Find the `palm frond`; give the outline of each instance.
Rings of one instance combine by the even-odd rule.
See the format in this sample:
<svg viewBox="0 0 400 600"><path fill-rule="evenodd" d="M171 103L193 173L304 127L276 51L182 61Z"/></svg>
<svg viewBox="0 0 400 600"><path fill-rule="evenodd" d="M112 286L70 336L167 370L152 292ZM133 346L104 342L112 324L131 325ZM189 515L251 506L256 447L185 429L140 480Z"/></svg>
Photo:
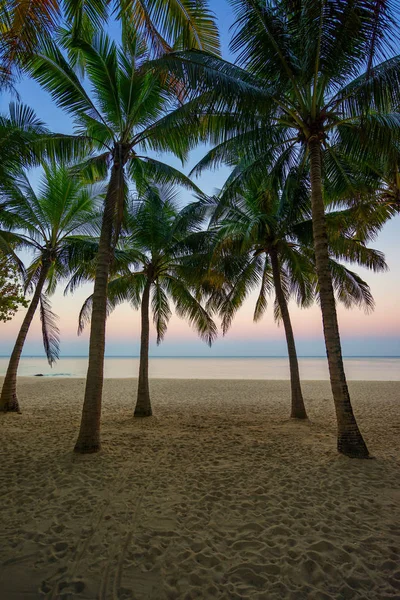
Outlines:
<svg viewBox="0 0 400 600"><path fill-rule="evenodd" d="M151 307L153 317L153 321L156 328L157 336L157 344L160 344L164 338L168 327L168 323L172 314L170 308L167 296L160 282L156 281L152 286Z"/></svg>
<svg viewBox="0 0 400 600"><path fill-rule="evenodd" d="M260 288L254 310L253 319L256 322L260 321L264 314L267 308L268 302L267 298L271 293L273 284L269 261L265 258L264 267Z"/></svg>
<svg viewBox="0 0 400 600"><path fill-rule="evenodd" d="M86 326L90 324L92 315L93 295L90 295L84 302L80 310L78 318L78 331L77 329L78 336L82 334ZM107 299L107 318L114 309L116 305L111 302Z"/></svg>
<svg viewBox="0 0 400 600"><path fill-rule="evenodd" d="M45 90L49 92L56 104L61 108L72 114L80 113L87 114L93 118L104 122L102 115L99 112L74 71L55 44L48 39L43 46L43 51L35 55L30 61L29 70L31 74L40 84Z"/></svg>
<svg viewBox="0 0 400 600"><path fill-rule="evenodd" d="M54 364L59 357L60 332L57 323L58 317L52 312L50 303L47 297L43 293L40 297L40 315L42 326L42 333L44 349L50 366Z"/></svg>
<svg viewBox="0 0 400 600"><path fill-rule="evenodd" d="M167 3L163 0L126 0L122 3L121 10L125 19L129 18L141 36L145 38L148 44L152 46L157 55L169 51L173 46L187 49L196 48L213 53L219 53L219 37L214 15L209 9L206 0L173 0Z"/></svg>
<svg viewBox="0 0 400 600"><path fill-rule="evenodd" d="M140 191L146 191L153 183L160 186L167 185L179 185L187 189L196 193L201 194L201 189L185 175L175 168L165 163L149 157L138 157L130 161L129 167L130 177L134 180L137 187Z"/></svg>
<svg viewBox="0 0 400 600"><path fill-rule="evenodd" d="M363 308L366 313L371 312L374 308L375 303L372 294L368 285L359 275L334 260L330 260L330 268L332 275L332 279L337 298L346 308L350 308L356 306Z"/></svg>
<svg viewBox="0 0 400 600"><path fill-rule="evenodd" d="M121 101L119 91L118 72L118 54L116 45L103 31L94 36L90 44L84 40L76 40L75 45L82 53L85 59L86 71L93 87L93 92L101 109L101 113L106 116L107 122L112 124L116 131L123 132L123 119Z"/></svg>
<svg viewBox="0 0 400 600"><path fill-rule="evenodd" d="M196 330L200 337L210 346L217 336L217 328L213 320L207 311L198 300L190 291L184 281L175 277L167 276L165 279L165 284L174 302L177 315L188 320L188 321Z"/></svg>

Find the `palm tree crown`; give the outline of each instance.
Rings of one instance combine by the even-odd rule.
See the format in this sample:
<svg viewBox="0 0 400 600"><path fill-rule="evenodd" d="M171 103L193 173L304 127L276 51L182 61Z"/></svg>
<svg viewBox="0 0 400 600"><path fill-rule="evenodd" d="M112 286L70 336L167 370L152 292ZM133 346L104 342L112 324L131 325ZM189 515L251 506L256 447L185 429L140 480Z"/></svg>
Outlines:
<svg viewBox="0 0 400 600"><path fill-rule="evenodd" d="M161 342L166 332L171 312L169 304L171 299L178 315L189 320L195 327L202 339L211 345L217 333L214 323L200 303L187 280L188 263L186 259L190 257L190 239L200 230L202 219L194 215L190 206L179 210L176 193L172 188L164 187L159 188L152 186L138 201L134 201L128 222L129 237L124 239L123 244L127 250L127 256L131 259L134 269L127 274L112 278L109 287L109 300L112 305L122 300L121 292L126 284L126 298L138 309L140 297L146 282L150 283L152 290L152 311L157 334L157 343Z"/></svg>
<svg viewBox="0 0 400 600"><path fill-rule="evenodd" d="M23 174L15 180L14 184L6 193L8 218L14 220L14 229L18 230L17 237L22 247L32 251L34 255L31 264L27 269L26 286L28 288L37 281L44 263L49 264L46 280L46 294L53 294L59 281L66 278L75 264L80 262L88 245L90 248L90 238L86 237L95 232L93 224L101 199L99 191L89 186L83 186L77 177L72 176L69 167L62 165L56 166L47 164L42 166L44 173L36 193L27 176Z"/></svg>
<svg viewBox="0 0 400 600"><path fill-rule="evenodd" d="M191 146L188 138L182 135L179 120L175 115L167 117L176 107L175 97L168 86L168 81L155 77L143 68L148 57L146 46L136 35L132 35L123 47L119 48L106 34L100 33L93 38L92 42L76 41L76 45L85 57L86 75L90 90L83 86L73 68L54 44L48 43L43 53L36 56L32 62L32 74L50 94L58 105L73 116L77 137L89 144L93 154L81 167L87 177L105 178L111 165L115 163L127 168L128 175L137 186L143 185L149 177L162 183L168 179L190 187L195 186L177 170L149 157L148 150L160 152L170 151L183 160Z"/></svg>
<svg viewBox="0 0 400 600"><path fill-rule="evenodd" d="M282 283L287 301L291 296L303 307L308 307L317 299L318 285L315 269L315 259L312 241L312 223L309 205L308 188L299 180L297 170L287 177L282 190L273 190L272 185L250 184L232 198L229 186L226 200L224 190L218 195L209 231L214 235L214 261L218 263L218 250L239 255L243 263L237 263L237 273L226 280L226 292L222 313L222 326L225 333L228 329L234 315L252 289L259 290L254 312L254 320L258 321L263 315L267 307L267 298L273 291L274 286L270 254L275 252L279 257ZM328 238L331 270L337 299L349 307L357 305L368 311L373 308L373 301L367 284L355 273L339 261L352 262L375 271L387 269L382 253L366 246L366 242L381 228L388 216L386 209L381 210L382 215L377 215L372 201L364 202L364 210L360 212L360 206L332 210L327 214ZM363 223L359 221L365 216L370 217L369 209L374 211L374 218ZM280 309L276 303L275 318L280 320Z"/></svg>

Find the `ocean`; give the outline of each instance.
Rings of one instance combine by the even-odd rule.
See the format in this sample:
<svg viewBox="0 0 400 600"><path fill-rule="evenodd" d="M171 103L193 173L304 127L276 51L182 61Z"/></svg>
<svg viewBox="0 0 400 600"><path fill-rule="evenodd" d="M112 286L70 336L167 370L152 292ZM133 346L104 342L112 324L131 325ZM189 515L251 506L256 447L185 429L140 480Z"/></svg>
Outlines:
<svg viewBox="0 0 400 600"><path fill-rule="evenodd" d="M149 365L150 378L199 379L244 379L285 380L289 379L289 370L288 359L283 357L151 357ZM400 357L348 357L344 359L346 374L349 380L400 381ZM87 369L87 357L62 357L51 369L44 357L22 357L19 368L19 376L31 376L39 374L49 377L85 377ZM105 378L123 378L138 377L139 357L105 357ZM326 358L322 357L299 357L300 376L304 380L325 380L329 378ZM0 376L5 374L8 362L8 357L0 357Z"/></svg>

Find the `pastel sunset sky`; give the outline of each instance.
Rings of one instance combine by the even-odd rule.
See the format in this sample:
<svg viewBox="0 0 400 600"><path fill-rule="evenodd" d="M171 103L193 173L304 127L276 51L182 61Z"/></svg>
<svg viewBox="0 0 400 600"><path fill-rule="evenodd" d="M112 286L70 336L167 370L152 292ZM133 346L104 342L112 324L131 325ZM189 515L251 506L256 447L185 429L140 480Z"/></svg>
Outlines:
<svg viewBox="0 0 400 600"><path fill-rule="evenodd" d="M353 267L370 285L376 304L375 311L367 315L360 309L347 310L343 307L337 306L343 344L343 354L349 356L400 356L400 266L399 255L400 215L386 225L372 246L384 252L390 270L386 273L376 274L360 268ZM196 334L187 323L173 315L165 341L157 348L153 331L150 353L155 356L283 356L287 355L283 327L277 327L272 315L273 297L270 302L271 308L260 323L254 324L252 320L255 298L250 296L238 314L231 329L224 339L222 334L211 349L198 339ZM76 333L78 314L83 301L92 292L92 286L86 284L72 296L63 297L65 282L61 282L52 300L54 311L58 314L61 333L61 355L87 355L88 345L88 331L78 338ZM118 308L108 320L106 354L111 355L137 355L139 348L139 314L131 309L127 304ZM291 302L290 307L299 355L315 356L324 355L321 316L318 305L303 311ZM53 104L49 96L35 82L25 79L17 86L22 101L31 106L53 131L71 132L71 119ZM229 27L233 20L232 11L224 0L214 0L211 4L219 19L222 37L223 55L228 58ZM9 355L23 317L21 310L12 321L1 325L0 355ZM215 172L207 172L195 182L208 194L221 187L229 172L225 167ZM24 355L42 355L40 320L37 314L25 345ZM202 147L193 152L188 163L182 168L186 174L207 150ZM0 99L0 111L5 112L11 97L5 94ZM181 169L180 163L171 156L163 156L163 160ZM190 194L183 191L181 195L182 205L190 201ZM39 173L34 172L31 177L36 181Z"/></svg>

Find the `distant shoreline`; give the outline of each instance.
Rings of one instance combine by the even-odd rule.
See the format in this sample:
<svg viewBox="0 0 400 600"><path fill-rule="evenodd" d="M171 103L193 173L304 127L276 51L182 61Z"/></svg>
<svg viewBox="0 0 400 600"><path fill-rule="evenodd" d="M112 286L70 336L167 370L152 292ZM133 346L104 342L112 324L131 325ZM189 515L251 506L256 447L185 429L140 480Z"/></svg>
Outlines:
<svg viewBox="0 0 400 600"><path fill-rule="evenodd" d="M287 357L256 356L252 357L227 356L207 357L161 357L150 357L149 374L151 379L217 379L274 380L281 381L290 379L289 361ZM400 357L365 357L350 356L344 358L347 379L362 381L372 380L389 381L400 381ZM87 374L88 356L63 357L51 368L43 356L21 357L18 376L42 376L48 378L59 378L68 377L85 378ZM139 368L139 356L107 356L104 361L104 379L127 378L136 378ZM299 357L299 367L302 380L329 380L328 362L325 356L313 357ZM5 374L9 359L4 357L0 359L0 374Z"/></svg>
<svg viewBox="0 0 400 600"><path fill-rule="evenodd" d="M274 356L266 355L243 356L239 355L224 355L216 356L194 355L188 355L182 356L178 355L168 356L158 356L150 355L149 358L154 359L178 359L182 360L189 359L242 359L287 359L288 355L278 355ZM400 355L343 355L343 358L348 359L392 359L399 359ZM128 358L138 359L140 355L105 355L105 358L112 359L130 359ZM298 359L326 359L326 355L298 355ZM59 360L70 358L79 359L87 359L89 355L65 355L60 356ZM22 358L46 359L45 355L22 355ZM10 357L10 355L0 355L0 359Z"/></svg>
<svg viewBox="0 0 400 600"><path fill-rule="evenodd" d="M234 378L222 377L218 378L184 377L167 377L163 376L153 377L149 376L150 383L171 382L180 382L190 384L191 382L204 383L223 384L236 382L251 384L285 384L290 389L290 379L252 378L244 378L238 377ZM56 375L42 374L40 375L19 375L17 380L34 380L34 384L48 380L52 381L56 380L69 381L86 381L86 376L72 375ZM348 383L350 387L354 384L371 384L375 385L386 384L395 384L399 385L399 380L395 379L348 379ZM103 381L112 382L137 382L137 376L129 376L109 377L105 376ZM329 379L302 379L302 385L323 384L330 386ZM0 384L3 380L5 374L0 374Z"/></svg>

